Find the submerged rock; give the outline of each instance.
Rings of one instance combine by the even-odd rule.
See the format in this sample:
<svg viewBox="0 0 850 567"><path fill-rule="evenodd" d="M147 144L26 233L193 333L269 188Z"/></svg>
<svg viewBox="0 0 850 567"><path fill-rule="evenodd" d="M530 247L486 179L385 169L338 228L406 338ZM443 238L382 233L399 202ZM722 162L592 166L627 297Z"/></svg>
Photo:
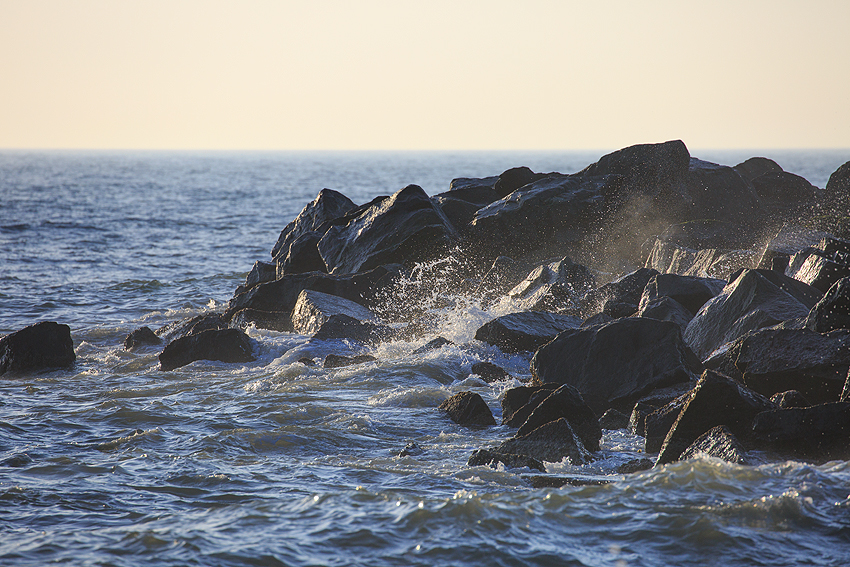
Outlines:
<svg viewBox="0 0 850 567"><path fill-rule="evenodd" d="M679 327L670 322L642 318L618 319L605 325L565 331L536 352L531 362L532 376L537 383L553 382L573 385L595 412L600 413L612 407L624 412L630 410L638 399L656 389L692 380L702 369L698 360L683 341Z"/></svg>
<svg viewBox="0 0 850 567"><path fill-rule="evenodd" d="M145 345L159 345L163 341L148 327L144 326L129 333L124 342L124 348L127 350L132 350Z"/></svg>
<svg viewBox="0 0 850 567"><path fill-rule="evenodd" d="M67 367L73 364L76 359L69 326L53 322L40 322L0 338L0 374L33 372L49 368Z"/></svg>
<svg viewBox="0 0 850 567"><path fill-rule="evenodd" d="M447 413L450 419L459 425L472 426L485 426L496 425L491 411L479 394L468 391L463 391L452 396L440 404L439 408Z"/></svg>
<svg viewBox="0 0 850 567"><path fill-rule="evenodd" d="M333 354L328 354L325 358L323 364L323 368L328 369L333 368L337 368L360 364L377 360L374 356L366 354L359 355L352 357Z"/></svg>
<svg viewBox="0 0 850 567"><path fill-rule="evenodd" d="M509 379L511 376L506 370L492 363L485 361L481 361L473 364L471 368L471 373L480 376L486 383L492 383L497 381Z"/></svg>
<svg viewBox="0 0 850 567"><path fill-rule="evenodd" d="M531 468L542 472L546 472L545 466L538 460L526 455L518 454L504 453L486 449L480 449L473 452L468 461L468 466L489 466L494 468L500 463L509 468Z"/></svg>
<svg viewBox="0 0 850 567"><path fill-rule="evenodd" d="M418 355L423 354L430 351L439 349L445 346L455 345L455 343L445 338L440 336L433 339L424 345L414 350L411 354L414 355Z"/></svg>
<svg viewBox="0 0 850 567"><path fill-rule="evenodd" d="M176 339L169 343L159 356L161 370L168 371L187 365L198 360L208 360L232 363L239 362L250 362L255 360L252 354L252 349L249 337L243 332L237 329L224 329L222 330L209 330Z"/></svg>

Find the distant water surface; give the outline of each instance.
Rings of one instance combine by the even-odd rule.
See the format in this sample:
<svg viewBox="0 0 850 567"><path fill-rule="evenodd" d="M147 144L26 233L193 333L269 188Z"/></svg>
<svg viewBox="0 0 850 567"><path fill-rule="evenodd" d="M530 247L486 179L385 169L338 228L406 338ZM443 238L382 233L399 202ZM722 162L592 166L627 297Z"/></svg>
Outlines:
<svg viewBox="0 0 850 567"><path fill-rule="evenodd" d="M255 260L265 260L281 229L324 187L340 190L359 204L415 182L432 195L447 190L452 177L486 177L523 164L537 171L576 172L606 152L206 153L174 152L52 152L0 151L0 336L44 319L70 324L78 359L73 368L0 381L0 565L156 565L845 565L850 554L850 464L840 461L817 466L791 462L744 467L707 459L679 463L628 476L604 472L641 454L642 440L623 431L606 433L599 461L583 467L548 463L546 472L610 483L534 490L522 476L533 472L465 466L473 449L493 445L512 434L511 428L466 429L451 423L435 409L443 399L463 389L480 392L500 421L499 395L520 380L488 385L469 374L476 360L494 361L520 379L528 378L528 357L507 355L471 340L477 328L495 315L463 297L441 311L442 335L460 344L415 356L413 350L431 338L386 344L373 352L378 362L332 370L305 367L298 358L360 352L342 340L315 344L296 334L249 330L258 361L243 365L201 361L171 372L158 371L157 348L128 353L121 346L126 333L144 324L154 328L186 317L222 309ZM850 151L691 151L695 157L732 165L762 154L821 187ZM423 449L421 455L396 456L411 441Z"/></svg>

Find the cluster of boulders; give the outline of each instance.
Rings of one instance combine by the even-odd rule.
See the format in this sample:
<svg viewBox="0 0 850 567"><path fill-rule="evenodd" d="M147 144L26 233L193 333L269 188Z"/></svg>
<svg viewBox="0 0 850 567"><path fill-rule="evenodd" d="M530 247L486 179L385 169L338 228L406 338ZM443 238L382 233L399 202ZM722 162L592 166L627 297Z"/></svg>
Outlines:
<svg viewBox="0 0 850 567"><path fill-rule="evenodd" d="M257 261L225 310L155 331L140 328L127 337L126 347L165 343L159 358L164 371L201 359L241 362L252 360L251 343L243 331L248 326L307 335L314 340L344 339L362 349L327 356L325 368L374 361L369 349L381 342L440 335L439 320L429 308L463 294L486 308L499 304L508 314L488 321L474 337L507 353L529 353L531 382L502 395L502 421L518 431L497 447L478 450L469 463L543 468L542 461L588 462L599 449L602 428L626 427L646 439L646 452L661 464L704 453L736 462L750 462L754 453L806 459L850 458L850 216L850 161L836 171L822 190L765 158L753 158L731 168L693 158L681 141L632 146L607 155L576 174L538 173L521 166L492 177L455 179L447 192L430 197L415 184L359 206L337 191L324 189L284 228L272 250L272 262ZM489 407L477 394L463 391L439 406L453 421L478 428L496 424ZM508 372L483 359L472 370L487 381L509 378ZM439 336L418 352L444 347L451 342Z"/></svg>

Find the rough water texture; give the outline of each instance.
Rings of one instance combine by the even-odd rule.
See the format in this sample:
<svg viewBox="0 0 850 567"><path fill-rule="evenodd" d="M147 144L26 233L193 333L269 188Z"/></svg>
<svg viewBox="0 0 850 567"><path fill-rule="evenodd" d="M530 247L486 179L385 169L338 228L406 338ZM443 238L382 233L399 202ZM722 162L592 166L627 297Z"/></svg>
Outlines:
<svg viewBox="0 0 850 567"><path fill-rule="evenodd" d="M818 466L792 462L742 466L707 458L675 463L635 474L609 474L620 465L643 457L641 439L622 430L604 432L597 460L588 464L546 463L546 475L591 481L590 485L532 489L533 470L466 466L474 449L496 446L516 431L510 427L466 428L453 423L436 407L460 390L480 393L500 424L499 394L529 377L529 355L509 355L472 339L476 329L503 311L485 309L464 297L418 298L438 321L438 332L415 341L386 343L371 352L377 361L330 370L300 363L298 359L362 353L342 340L312 342L302 335L249 328L255 362L233 364L202 360L166 373L158 368L159 345L123 349L125 335L140 326L158 327L199 314L220 311L256 260L266 261L281 229L324 187L340 190L358 204L416 182L430 195L447 190L452 177L486 177L523 164L537 171L575 172L597 159L603 152L548 154L306 154L52 153L0 152L0 336L47 319L70 325L77 359L71 368L0 380L0 564L159 565L686 565L844 565L850 555L850 462L833 462ZM767 155L819 187L848 156L843 153L748 152L698 156L732 165L754 155ZM479 359L495 363L515 378L488 384L470 372ZM438 334L464 347L452 345L412 354ZM410 442L420 449L397 456Z"/></svg>

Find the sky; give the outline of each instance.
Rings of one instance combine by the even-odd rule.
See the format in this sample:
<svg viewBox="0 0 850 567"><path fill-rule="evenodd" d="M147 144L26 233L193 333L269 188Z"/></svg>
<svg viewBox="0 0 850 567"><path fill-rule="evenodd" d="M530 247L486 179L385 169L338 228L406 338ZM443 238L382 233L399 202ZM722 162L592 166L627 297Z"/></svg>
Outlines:
<svg viewBox="0 0 850 567"><path fill-rule="evenodd" d="M609 149L681 138L690 148L850 148L850 0L625 1L379 0L240 1L190 0L102 1L0 0L0 148L315 150Z"/></svg>

